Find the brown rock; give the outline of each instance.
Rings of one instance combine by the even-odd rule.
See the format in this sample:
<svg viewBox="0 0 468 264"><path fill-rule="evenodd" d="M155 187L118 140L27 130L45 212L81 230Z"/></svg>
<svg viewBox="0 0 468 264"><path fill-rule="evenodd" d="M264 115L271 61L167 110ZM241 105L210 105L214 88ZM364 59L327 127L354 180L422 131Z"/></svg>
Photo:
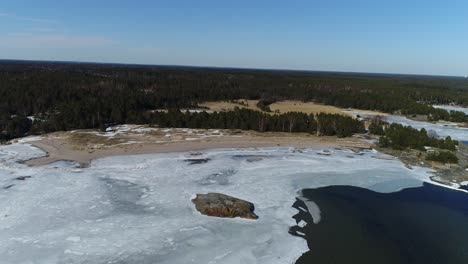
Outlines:
<svg viewBox="0 0 468 264"><path fill-rule="evenodd" d="M254 204L244 200L218 193L208 193L206 194L197 194L196 198L191 201L195 204L196 209L201 213L205 215L217 217L225 217L230 218L239 217L249 219L257 219L258 217L254 212Z"/></svg>

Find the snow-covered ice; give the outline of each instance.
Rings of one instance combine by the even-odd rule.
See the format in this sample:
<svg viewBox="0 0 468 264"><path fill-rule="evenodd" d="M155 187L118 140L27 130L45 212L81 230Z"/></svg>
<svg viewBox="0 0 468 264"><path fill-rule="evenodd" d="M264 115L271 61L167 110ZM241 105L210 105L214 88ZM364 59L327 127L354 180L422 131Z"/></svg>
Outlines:
<svg viewBox="0 0 468 264"><path fill-rule="evenodd" d="M464 107L456 106L440 105L433 105L434 108L445 109L443 110L452 111L458 111L462 112L466 114L468 114L468 108Z"/></svg>
<svg viewBox="0 0 468 264"><path fill-rule="evenodd" d="M395 116L391 115L386 117L385 118L387 122L393 123L397 123L419 129L425 128L428 131L432 130L436 132L440 136L445 137L449 136L453 139L464 141L468 141L468 128L459 127L453 124L433 123L424 122L412 120L405 117L399 116Z"/></svg>
<svg viewBox="0 0 468 264"><path fill-rule="evenodd" d="M289 227L296 224L292 216L298 212L292 206L301 189L333 185L354 185L382 192L392 192L408 187L416 187L429 180L428 170L416 167L410 170L397 160L380 158L383 154L367 150L361 155L354 155L350 150L335 150L332 155L316 155L317 149L304 149L301 154L290 148L234 149L204 151L202 157L210 159L208 163L190 165L185 159L191 158L190 153L157 154L110 157L94 161L89 168L76 169L73 163L64 162L40 167L29 167L17 161L45 154L26 144L13 144L0 147L0 186L14 185L7 189L0 189L0 263L211 263L291 263L309 249L303 239L288 234ZM191 198L195 193L219 192L253 202L258 220L210 218L195 211ZM306 203L310 210L320 215L320 209L312 203ZM23 181L15 180L15 176L33 176ZM248 157L263 157L255 162L247 162Z"/></svg>
<svg viewBox="0 0 468 264"><path fill-rule="evenodd" d="M435 131L438 136L445 137L449 136L453 139L463 141L468 141L468 128L460 127L457 126L456 123L432 123L412 120L403 116L389 115L385 115L387 116L382 116L382 119L390 123L396 123L401 124L406 126L410 126L417 129L421 129L423 128L429 131ZM358 112L354 112L348 111L350 113L355 115L359 115L363 117L372 117L376 115L373 115Z"/></svg>

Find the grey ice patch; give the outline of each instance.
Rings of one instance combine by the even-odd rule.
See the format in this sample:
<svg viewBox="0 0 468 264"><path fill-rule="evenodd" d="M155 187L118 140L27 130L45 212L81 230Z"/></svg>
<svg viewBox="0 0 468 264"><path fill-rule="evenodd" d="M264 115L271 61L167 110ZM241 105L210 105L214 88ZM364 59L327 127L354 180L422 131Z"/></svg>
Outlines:
<svg viewBox="0 0 468 264"><path fill-rule="evenodd" d="M3 185L3 189L6 189L4 190L9 189L15 185L13 184L9 184L4 186Z"/></svg>
<svg viewBox="0 0 468 264"><path fill-rule="evenodd" d="M229 183L229 177L235 174L236 172L235 170L231 169L227 170L224 170L210 175L198 181L197 182L202 185L210 185L214 184L223 185L228 185Z"/></svg>
<svg viewBox="0 0 468 264"><path fill-rule="evenodd" d="M131 182L127 181L108 178L103 178L102 181L104 181L110 201L114 209L119 212L131 214L141 214L146 213L146 207L143 205L138 203L145 192L148 191L148 187L141 186Z"/></svg>
<svg viewBox="0 0 468 264"><path fill-rule="evenodd" d="M421 180L415 179L394 179L396 180L392 180L376 183L370 186L366 187L368 189L376 192L385 193L390 193L399 191L403 189L408 188L421 187L423 183Z"/></svg>
<svg viewBox="0 0 468 264"><path fill-rule="evenodd" d="M319 207L315 202L311 201L304 197L296 197L300 200L303 201L306 206L308 211L312 217L313 221L314 224L318 224L321 220L321 211Z"/></svg>
<svg viewBox="0 0 468 264"><path fill-rule="evenodd" d="M272 156L270 155L259 155L245 154L239 155L234 155L233 154L232 159L237 160L245 160L249 162L253 162L260 161L264 159L269 158Z"/></svg>
<svg viewBox="0 0 468 264"><path fill-rule="evenodd" d="M192 165L203 164L208 162L212 159L206 158L197 158L195 159L187 159L183 161L190 163L188 164L190 165Z"/></svg>
<svg viewBox="0 0 468 264"><path fill-rule="evenodd" d="M84 264L88 263L105 264L110 264L108 263L117 264L129 264L133 263L144 264L148 264L161 263L161 257L156 254L149 254L145 252L133 253L126 253L124 252L119 255L115 256L107 255L102 256L96 255L85 255L80 252L76 252L68 250L65 255L57 264Z"/></svg>
<svg viewBox="0 0 468 264"><path fill-rule="evenodd" d="M247 160L245 161L250 162L255 162L263 160L263 158L259 157L253 157L251 158L247 158Z"/></svg>
<svg viewBox="0 0 468 264"><path fill-rule="evenodd" d="M51 163L47 165L45 165L49 168L77 168L81 165L79 163L71 161L65 160L60 160Z"/></svg>
<svg viewBox="0 0 468 264"><path fill-rule="evenodd" d="M16 177L15 180L22 181L26 181L24 180L29 179L33 176L18 176L20 177Z"/></svg>

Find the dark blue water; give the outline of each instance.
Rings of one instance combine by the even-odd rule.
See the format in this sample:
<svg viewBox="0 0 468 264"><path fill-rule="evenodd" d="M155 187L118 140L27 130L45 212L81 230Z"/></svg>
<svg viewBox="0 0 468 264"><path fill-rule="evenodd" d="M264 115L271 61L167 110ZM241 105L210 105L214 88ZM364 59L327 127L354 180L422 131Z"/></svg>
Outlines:
<svg viewBox="0 0 468 264"><path fill-rule="evenodd" d="M317 224L313 223L310 214L302 212L294 217L298 220L305 220L308 224L303 227L296 226L291 228L291 233L306 238L310 250L297 260L297 264L309 263L314 264L321 263L376 263L383 264L388 263L429 264L433 263L454 264L468 264L468 194L426 183L423 187L406 189L398 192L387 194L378 193L362 188L346 186L335 186L304 190L303 195L317 204L321 211L321 221ZM294 207L304 207L303 202L298 200Z"/></svg>

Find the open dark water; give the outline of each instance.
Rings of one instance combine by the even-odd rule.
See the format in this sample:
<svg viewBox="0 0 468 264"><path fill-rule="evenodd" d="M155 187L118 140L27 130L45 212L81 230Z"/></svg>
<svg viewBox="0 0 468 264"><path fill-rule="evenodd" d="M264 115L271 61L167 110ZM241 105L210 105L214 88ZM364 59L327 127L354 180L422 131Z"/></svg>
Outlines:
<svg viewBox="0 0 468 264"><path fill-rule="evenodd" d="M295 226L290 229L291 234L304 237L307 241L310 251L304 254L297 260L297 264L349 263L372 264L396 263L427 264L435 263L446 264L468 264L468 194L426 183L423 187L405 189L398 192L386 194L374 192L367 189L347 186L334 186L303 190L303 196L316 203L321 210L321 220L318 224L314 224L310 214L303 211L294 217L299 221L302 220L308 223L303 227ZM307 208L303 202L299 200L293 206Z"/></svg>

